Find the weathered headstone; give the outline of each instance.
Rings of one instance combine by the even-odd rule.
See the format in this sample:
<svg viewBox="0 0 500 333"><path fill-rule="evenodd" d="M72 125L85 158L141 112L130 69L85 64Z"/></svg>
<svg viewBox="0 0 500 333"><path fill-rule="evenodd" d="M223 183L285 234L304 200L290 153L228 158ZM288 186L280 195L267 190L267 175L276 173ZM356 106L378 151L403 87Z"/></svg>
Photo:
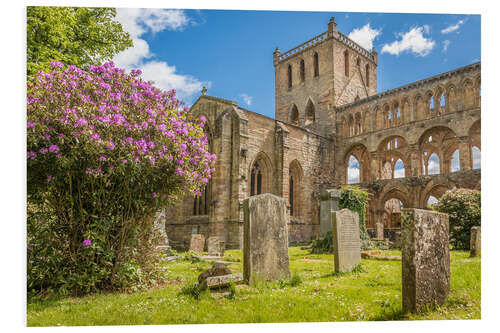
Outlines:
<svg viewBox="0 0 500 333"><path fill-rule="evenodd" d="M203 252L205 244L205 239L204 235L200 234L192 234L191 236L190 247L190 251L197 252L195 253L199 253Z"/></svg>
<svg viewBox="0 0 500 333"><path fill-rule="evenodd" d="M449 222L447 214L422 209L404 208L402 214L401 244L402 250L402 292L403 310L414 312L422 310L428 306L439 305L443 304L450 290L450 263L449 240Z"/></svg>
<svg viewBox="0 0 500 333"><path fill-rule="evenodd" d="M379 240L383 240L384 238L384 225L383 223L377 222L376 225L377 239Z"/></svg>
<svg viewBox="0 0 500 333"><path fill-rule="evenodd" d="M475 226L471 228L470 245L470 257L480 256L481 252L481 230L480 226Z"/></svg>
<svg viewBox="0 0 500 333"><path fill-rule="evenodd" d="M266 280L271 281L289 277L290 273L289 268L288 243L288 228L289 216L286 209L286 200L272 194L267 193L246 198L243 205L244 215L244 278L246 282L250 284L259 280Z"/></svg>
<svg viewBox="0 0 500 333"><path fill-rule="evenodd" d="M361 263L361 248L359 224L359 217L357 213L348 209L342 209L342 210L331 212L331 219L333 235L333 247L336 272L351 272L355 267Z"/></svg>
<svg viewBox="0 0 500 333"><path fill-rule="evenodd" d="M206 242L207 242L207 249L209 256L223 256L224 254L225 246L225 242L221 240L217 237L209 237Z"/></svg>
<svg viewBox="0 0 500 333"><path fill-rule="evenodd" d="M394 234L394 238L393 247L396 248L401 248L401 231L395 231Z"/></svg>
<svg viewBox="0 0 500 333"><path fill-rule="evenodd" d="M340 191L335 189L330 189L322 192L320 196L321 203L320 204L320 233L323 237L327 232L332 231L331 216L331 212L339 210Z"/></svg>

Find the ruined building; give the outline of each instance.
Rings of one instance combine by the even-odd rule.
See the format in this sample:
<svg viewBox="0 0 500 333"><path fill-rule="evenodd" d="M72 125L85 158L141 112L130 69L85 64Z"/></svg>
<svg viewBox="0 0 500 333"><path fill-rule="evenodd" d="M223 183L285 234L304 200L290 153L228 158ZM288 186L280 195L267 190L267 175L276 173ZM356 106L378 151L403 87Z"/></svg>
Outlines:
<svg viewBox="0 0 500 333"><path fill-rule="evenodd" d="M217 155L216 171L201 196L187 198L166 213L166 229L171 245L177 248L187 248L192 233L216 236L225 241L227 248L241 248L243 229L242 201L248 196L269 192L285 198L289 203L289 242L307 241L319 235L319 193L325 189L336 188L348 183L356 183L370 192L371 198L367 212L367 229L373 231L376 222L382 222L387 236L399 228L399 212L401 207L424 208L447 190L456 187L480 189L480 110L480 63L476 63L377 94L377 52L369 52L341 33L332 17L327 31L284 53L276 49L273 54L275 73L275 120L238 106L236 102L207 95L204 91L191 108L194 114L208 118L206 130L211 150Z"/></svg>

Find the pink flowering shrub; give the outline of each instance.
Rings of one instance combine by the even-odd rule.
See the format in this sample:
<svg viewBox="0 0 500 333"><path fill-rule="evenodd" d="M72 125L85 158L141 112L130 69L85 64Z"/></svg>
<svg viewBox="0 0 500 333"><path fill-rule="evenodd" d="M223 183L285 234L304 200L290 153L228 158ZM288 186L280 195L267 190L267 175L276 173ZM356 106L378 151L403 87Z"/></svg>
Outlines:
<svg viewBox="0 0 500 333"><path fill-rule="evenodd" d="M481 226L481 192L476 190L464 189L454 189L449 191L448 191L440 198L439 202L432 206L433 209L437 211L447 213L449 216L450 232L450 242L455 249L461 249L468 250L470 247L470 233L472 226Z"/></svg>
<svg viewBox="0 0 500 333"><path fill-rule="evenodd" d="M205 119L195 120L175 96L175 91L164 92L139 78L140 70L133 71L129 74L110 63L99 66L90 66L88 72L71 65L66 69L59 63L51 63L52 71L39 73L27 88L27 138L28 202L49 212L52 217L50 243L64 253L64 260L52 269L65 272L51 287L76 293L85 293L93 290L128 286L135 280L143 278L132 272L140 271L137 249L146 244L138 242L147 230L151 230L152 216L159 207L167 205L183 193L200 194L200 190L210 179L216 157L208 152L208 142L203 130ZM35 290L51 284L28 273L28 286ZM28 241L33 249L39 244L34 236L35 228L28 227ZM39 269L33 256L27 268ZM28 218L36 227L37 219L33 215Z"/></svg>

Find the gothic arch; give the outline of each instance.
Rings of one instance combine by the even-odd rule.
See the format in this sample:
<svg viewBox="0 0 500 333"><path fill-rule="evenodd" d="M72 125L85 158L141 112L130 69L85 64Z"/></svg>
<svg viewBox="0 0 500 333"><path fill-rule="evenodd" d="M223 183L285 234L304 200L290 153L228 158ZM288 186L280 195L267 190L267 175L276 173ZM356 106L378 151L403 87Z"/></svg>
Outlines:
<svg viewBox="0 0 500 333"><path fill-rule="evenodd" d="M468 78L463 81L462 86L462 93L463 109L467 109L471 108L475 106L475 91L473 83L471 79L469 78Z"/></svg>
<svg viewBox="0 0 500 333"><path fill-rule="evenodd" d="M421 120L425 118L424 104L422 96L418 93L413 97L414 105L413 111L414 113L414 120Z"/></svg>
<svg viewBox="0 0 500 333"><path fill-rule="evenodd" d="M291 216L298 217L303 214L303 208L302 206L304 201L303 198L303 170L301 166L299 161L296 159L290 163L289 168L289 194L290 214Z"/></svg>
<svg viewBox="0 0 500 333"><path fill-rule="evenodd" d="M370 170L370 159L369 154L367 148L363 144L357 143L350 147L344 157L345 172L344 173L344 183L347 184L348 182L348 168L350 156L354 156L357 160L359 164L359 182L361 183L367 181L369 181L370 177L369 168Z"/></svg>
<svg viewBox="0 0 500 333"><path fill-rule="evenodd" d="M429 174L429 160L433 154L436 154L439 160L439 173L446 173L450 172L451 158L453 153L458 147L458 138L453 130L444 126L437 126L428 129L421 135L418 142L419 144L419 150L421 154L421 161L420 165L423 175Z"/></svg>
<svg viewBox="0 0 500 333"><path fill-rule="evenodd" d="M432 181L430 181L421 192L420 201L420 208L426 208L427 206L427 202L430 196L434 196L435 198L439 200L444 193L448 190L451 189L445 184L438 183L436 184Z"/></svg>
<svg viewBox="0 0 500 333"><path fill-rule="evenodd" d="M294 104L293 104L290 109L290 113L289 111L290 117L290 123L297 125L299 125L299 112L297 106Z"/></svg>
<svg viewBox="0 0 500 333"><path fill-rule="evenodd" d="M270 159L265 152L261 151L256 156L250 165L248 173L248 195L250 196L258 194L267 193L272 193L273 171L272 163Z"/></svg>
<svg viewBox="0 0 500 333"><path fill-rule="evenodd" d="M458 101L457 94L457 89L455 85L451 83L446 87L446 93L445 93L447 101L446 102L446 108L445 112L453 112L457 111L458 107L457 105Z"/></svg>
<svg viewBox="0 0 500 333"><path fill-rule="evenodd" d="M390 179L395 178L395 165L400 159L404 166L404 172L405 176L411 174L409 159L408 144L405 138L401 136L397 135L392 135L383 139L379 144L377 150L377 155L380 173L379 175L378 175L380 179ZM390 176L383 173L385 169L388 162L390 166Z"/></svg>
<svg viewBox="0 0 500 333"><path fill-rule="evenodd" d="M306 103L305 116L305 126L316 123L315 122L315 108L314 103L313 103L311 98L309 98L307 104Z"/></svg>

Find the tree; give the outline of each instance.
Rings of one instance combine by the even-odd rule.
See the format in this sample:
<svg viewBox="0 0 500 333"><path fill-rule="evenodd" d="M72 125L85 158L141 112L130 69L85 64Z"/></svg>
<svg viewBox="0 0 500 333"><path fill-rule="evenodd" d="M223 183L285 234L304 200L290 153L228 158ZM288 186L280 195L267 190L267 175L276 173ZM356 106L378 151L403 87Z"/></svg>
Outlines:
<svg viewBox="0 0 500 333"><path fill-rule="evenodd" d="M29 81L40 70L50 70L49 63L53 61L58 61L68 65L72 64L81 68L85 68L90 65L99 65L111 60L114 55L133 45L128 33L123 31L121 24L114 19L116 15L116 8L58 7L29 6L27 10L27 73Z"/></svg>
<svg viewBox="0 0 500 333"><path fill-rule="evenodd" d="M64 69L61 63L53 62L51 72L37 74L27 88L27 151L28 205L28 217L28 288L35 293L48 288L80 294L98 290L129 287L138 281L148 281L146 274L154 270L151 239L154 213L184 193L201 195L200 189L207 184L214 169L215 155L208 152L208 140L203 130L206 118L194 119L186 106L182 108L173 91L161 91L139 78L141 70L134 70L129 74L110 63L99 66L89 66L88 73L73 65Z"/></svg>

